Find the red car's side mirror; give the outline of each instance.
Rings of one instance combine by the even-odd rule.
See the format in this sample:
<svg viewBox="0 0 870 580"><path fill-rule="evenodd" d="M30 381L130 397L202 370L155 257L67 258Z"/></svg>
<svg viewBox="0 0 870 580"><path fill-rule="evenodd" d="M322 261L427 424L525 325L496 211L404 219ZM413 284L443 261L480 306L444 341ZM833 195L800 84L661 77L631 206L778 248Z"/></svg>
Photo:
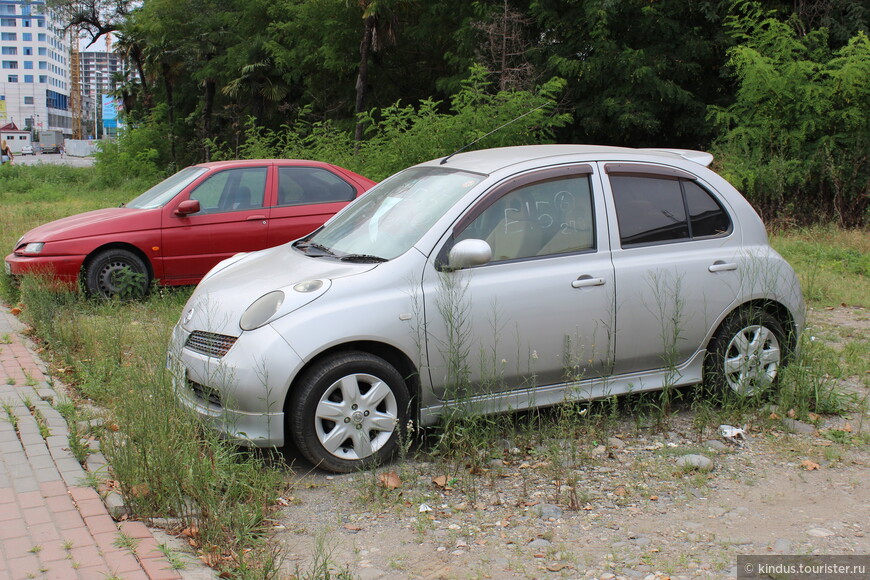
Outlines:
<svg viewBox="0 0 870 580"><path fill-rule="evenodd" d="M199 212L201 208L198 200L193 199L189 199L181 202L177 207L174 212L174 214L180 216L184 216Z"/></svg>

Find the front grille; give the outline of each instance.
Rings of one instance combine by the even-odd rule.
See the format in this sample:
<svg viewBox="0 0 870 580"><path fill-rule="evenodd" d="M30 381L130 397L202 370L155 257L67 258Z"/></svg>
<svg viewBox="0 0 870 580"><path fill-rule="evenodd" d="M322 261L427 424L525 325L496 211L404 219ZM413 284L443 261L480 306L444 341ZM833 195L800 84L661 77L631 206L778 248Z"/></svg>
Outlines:
<svg viewBox="0 0 870 580"><path fill-rule="evenodd" d="M237 337L230 336L201 331L194 331L188 338L185 343L185 347L195 352L211 357L220 358L224 356L233 345L237 339Z"/></svg>
<svg viewBox="0 0 870 580"><path fill-rule="evenodd" d="M198 398L207 401L211 404L219 407L223 406L220 395L218 391L212 388L193 381L188 378L187 383L188 386Z"/></svg>

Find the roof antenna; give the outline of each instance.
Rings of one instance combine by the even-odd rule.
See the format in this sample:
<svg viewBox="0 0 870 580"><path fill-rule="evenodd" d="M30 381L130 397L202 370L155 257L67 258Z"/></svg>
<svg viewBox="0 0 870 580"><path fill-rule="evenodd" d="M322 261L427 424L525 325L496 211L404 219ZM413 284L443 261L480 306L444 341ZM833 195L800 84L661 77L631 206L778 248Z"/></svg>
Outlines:
<svg viewBox="0 0 870 580"><path fill-rule="evenodd" d="M467 149L481 140L493 134L507 126L532 113L550 104L547 102L513 119L494 129L488 133L478 138L457 150L446 157L440 162L440 166L446 164L448 160L457 154Z"/></svg>

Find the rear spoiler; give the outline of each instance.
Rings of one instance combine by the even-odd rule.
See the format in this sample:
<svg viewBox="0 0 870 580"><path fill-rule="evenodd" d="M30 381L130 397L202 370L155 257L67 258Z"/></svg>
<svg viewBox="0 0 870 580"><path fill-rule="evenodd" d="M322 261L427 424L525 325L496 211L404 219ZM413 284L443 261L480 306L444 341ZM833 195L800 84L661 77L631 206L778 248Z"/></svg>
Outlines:
<svg viewBox="0 0 870 580"><path fill-rule="evenodd" d="M644 151L655 151L675 154L685 159L699 164L708 168L714 158L712 154L706 152L694 150L680 149L645 148Z"/></svg>

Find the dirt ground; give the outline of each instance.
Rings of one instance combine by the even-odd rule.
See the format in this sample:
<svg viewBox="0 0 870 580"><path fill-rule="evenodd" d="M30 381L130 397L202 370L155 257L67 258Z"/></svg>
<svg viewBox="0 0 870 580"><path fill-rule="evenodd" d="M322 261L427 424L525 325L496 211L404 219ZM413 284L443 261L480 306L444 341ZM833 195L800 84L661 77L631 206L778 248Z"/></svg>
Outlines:
<svg viewBox="0 0 870 580"><path fill-rule="evenodd" d="M862 434L870 430L865 379L850 376L843 386L865 400L865 408L841 417L823 417L815 424L791 422L779 429L751 430L740 446L712 433L706 441L699 441L690 410L677 414L664 432L621 424L607 441L555 442L559 446L576 445L579 453L548 453L546 449L515 449L506 440L502 457L476 476L461 470L445 474L445 466L404 460L371 474L329 475L299 466L276 524L276 539L286 551L285 573L311 572L318 558L328 558L332 571L363 579L446 578L735 578L738 555L809 554L870 555L870 451ZM846 307L811 313L811 331L830 343L870 334L870 315L866 310ZM713 471L679 467L678 458L688 452L712 459ZM399 479L383 482L377 479L390 471Z"/></svg>
<svg viewBox="0 0 870 580"><path fill-rule="evenodd" d="M761 430L750 425L744 441L732 442L720 436L715 426L699 439L691 410L678 411L664 429L640 428L627 417L604 440L560 440L534 449L517 449L511 441L499 441L495 460L473 475L466 468L406 459L371 473L331 475L296 462L275 520L275 551L284 554L281 578L326 578L321 571L328 567L334 577L362 579L573 578L623 579L736 578L739 555L870 555L870 436L870 390L865 377L847 377L840 385L864 402L861 408L842 416L822 416L813 423L789 420L787 410L771 409L778 415ZM870 313L866 309L842 307L811 312L809 333L835 346L870 335ZM700 455L712 461L712 471L679 466L680 456ZM187 580L213 577L196 564L181 572Z"/></svg>

